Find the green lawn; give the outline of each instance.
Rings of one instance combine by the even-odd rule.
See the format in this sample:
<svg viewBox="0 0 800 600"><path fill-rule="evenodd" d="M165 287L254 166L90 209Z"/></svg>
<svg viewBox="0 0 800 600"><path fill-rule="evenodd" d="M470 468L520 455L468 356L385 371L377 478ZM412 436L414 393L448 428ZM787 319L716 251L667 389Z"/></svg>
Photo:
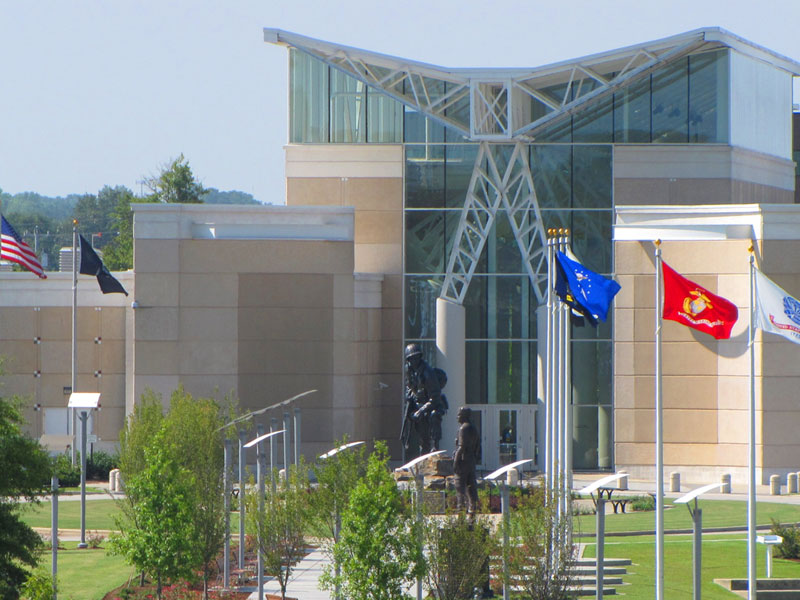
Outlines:
<svg viewBox="0 0 800 600"><path fill-rule="evenodd" d="M67 549L58 551L58 600L101 600L107 592L125 583L134 572L133 568L127 565L122 557L109 555L105 548L77 550L76 546L77 542L65 542ZM51 568L51 555L49 551L42 554L40 566L49 573Z"/></svg>
<svg viewBox="0 0 800 600"><path fill-rule="evenodd" d="M703 534L702 555L702 575L701 592L704 600L729 600L735 597L728 591L713 583L714 578L747 578L747 533L731 534ZM624 585L617 588L628 600L652 600L655 590L655 536L607 537L605 544L605 557L610 558L630 558L633 563L623 577ZM664 590L666 598L692 598L692 540L690 535L671 535L664 538ZM800 563L773 558L773 578L800 578ZM757 545L757 577L765 577L765 550L763 546ZM596 557L596 547L593 540L586 545L584 557Z"/></svg>
<svg viewBox="0 0 800 600"><path fill-rule="evenodd" d="M117 505L117 501L109 499L91 500L86 502L86 530L111 530L116 529L114 517L120 515L120 509ZM48 501L26 507L22 514L24 522L30 526L47 528L51 527L51 503ZM59 529L80 529L80 501L63 501L58 503ZM238 513L231 513L231 531L238 535Z"/></svg>
<svg viewBox="0 0 800 600"><path fill-rule="evenodd" d="M735 500L705 500L698 503L703 513L703 528L726 527L747 527L747 502ZM655 512L649 512L633 512L622 514L607 514L605 520L605 529L607 533L630 531L655 531ZM800 522L800 506L796 505L762 502L758 502L756 508L756 520L759 525L770 525L772 518L782 522ZM665 500L664 525L665 530L676 529L692 530L692 519L685 505L670 505L671 500ZM575 518L575 530L578 534L585 533L594 533L596 528L596 517L592 515L582 515Z"/></svg>

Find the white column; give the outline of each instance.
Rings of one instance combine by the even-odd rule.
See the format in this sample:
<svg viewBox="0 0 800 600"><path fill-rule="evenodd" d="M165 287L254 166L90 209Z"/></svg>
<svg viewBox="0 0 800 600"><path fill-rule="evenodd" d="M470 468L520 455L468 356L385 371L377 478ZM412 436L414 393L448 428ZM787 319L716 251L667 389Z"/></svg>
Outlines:
<svg viewBox="0 0 800 600"><path fill-rule="evenodd" d="M457 434L457 422L454 416L459 407L466 403L465 360L465 311L464 306L443 298L436 298L436 328L437 366L446 371L448 381L444 392L449 402L450 410L442 425L443 431L441 448L450 451L454 451L454 441Z"/></svg>

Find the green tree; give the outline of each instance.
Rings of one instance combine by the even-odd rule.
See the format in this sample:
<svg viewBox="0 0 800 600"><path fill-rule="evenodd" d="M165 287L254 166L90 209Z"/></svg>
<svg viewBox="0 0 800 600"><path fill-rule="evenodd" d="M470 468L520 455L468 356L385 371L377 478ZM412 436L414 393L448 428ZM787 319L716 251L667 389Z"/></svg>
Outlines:
<svg viewBox="0 0 800 600"><path fill-rule="evenodd" d="M221 429L224 424L218 404L211 398L194 398L180 386L172 395L169 411L164 423L171 453L178 462L193 474L191 493L188 499L192 507L192 538L199 555L199 566L203 570L204 598L208 600L208 582L215 560L224 544L225 527L224 492L224 465L223 434Z"/></svg>
<svg viewBox="0 0 800 600"><path fill-rule="evenodd" d="M388 454L385 444L378 442L368 460L366 475L356 486L351 494L349 503L342 516L342 528L340 540L334 547L334 556L342 568L339 577L328 567L320 580L325 589L335 589L337 582L341 585L342 595L350 600L397 600L405 597L403 590L415 577L424 573L424 564L417 531L409 514L407 506L387 466Z"/></svg>
<svg viewBox="0 0 800 600"><path fill-rule="evenodd" d="M571 567L576 555L575 547L570 543L571 516L559 517L557 510L557 493L548 490L548 486L543 483L530 495L521 497L517 508L512 514L510 526L510 536L516 543L510 545L508 552L509 575L524 588L525 596L535 600L565 600L570 597L567 591L572 583Z"/></svg>
<svg viewBox="0 0 800 600"><path fill-rule="evenodd" d="M286 589L294 565L302 555L304 544L304 535L308 511L308 492L307 467L302 463L296 468L290 464L288 481L281 481L274 494L269 489L263 502L259 502L259 492L256 488L248 494L246 516L248 529L258 540L258 548L263 557L265 573L276 578L281 588L281 598L285 599Z"/></svg>
<svg viewBox="0 0 800 600"><path fill-rule="evenodd" d="M28 600L53 600L54 584L52 575L42 570L36 570L31 573L23 586L21 590L22 597Z"/></svg>
<svg viewBox="0 0 800 600"><path fill-rule="evenodd" d="M17 398L0 398L0 463L2 470L0 481L0 600L17 600L21 587L28 577L26 566L35 567L37 563L36 551L40 547L41 539L32 529L21 520L20 514L25 506L17 501L23 499L34 501L37 495L45 492L49 483L51 469L48 455L38 442L25 435L22 430L21 401Z"/></svg>
<svg viewBox="0 0 800 600"><path fill-rule="evenodd" d="M123 186L110 187L105 185L96 195L87 194L79 197L73 212L73 218L77 220L79 229L88 239L90 234L103 234L99 237L91 240L96 248L103 248L111 242L116 235L116 208L121 201L130 203L134 197L132 191Z"/></svg>
<svg viewBox="0 0 800 600"><path fill-rule="evenodd" d="M170 203L202 203L206 190L195 178L188 162L181 153L178 158L173 159L161 168L159 176L147 178L145 182L152 193L151 197L157 202Z"/></svg>
<svg viewBox="0 0 800 600"><path fill-rule="evenodd" d="M135 405L133 412L128 418L119 436L120 443L119 464L125 495L122 499L118 501L123 516L121 520L129 530L141 527L138 519L137 507L141 499L137 494L139 488L128 489L126 482L135 478L141 474L147 466L146 452L152 441L160 431L164 420L161 396L147 388ZM144 583L145 571L142 569L140 582Z"/></svg>
<svg viewBox="0 0 800 600"><path fill-rule="evenodd" d="M149 203L157 201L153 197L137 198L131 194L119 194L112 212L111 230L115 232L112 240L103 247L103 262L110 271L121 271L133 268L133 212L131 208L131 203Z"/></svg>
<svg viewBox="0 0 800 600"><path fill-rule="evenodd" d="M125 491L138 499L132 506L134 527L128 520L118 519L117 523L120 533L111 536L111 547L114 552L124 555L128 561L142 571L150 574L156 581L158 599L162 599L162 589L165 582L180 577L190 578L199 560L199 552L193 536L193 494L194 478L190 471L178 463L170 449L167 427L162 427L145 451L146 468L125 482Z"/></svg>
<svg viewBox="0 0 800 600"><path fill-rule="evenodd" d="M463 513L446 519L427 518L424 526L427 566L425 578L426 584L432 596L438 600L458 600L473 597L475 588L482 588L489 575L488 564L489 556L494 547L495 540L490 533L490 525L477 519L468 519Z"/></svg>
<svg viewBox="0 0 800 600"><path fill-rule="evenodd" d="M318 484L310 499L310 517L319 535L336 543L339 537L337 523L340 525L342 512L348 505L351 492L366 473L367 460L365 444L343 450L326 459L322 459L313 466L313 471ZM336 443L336 447L344 446L348 441L346 435L342 440Z"/></svg>

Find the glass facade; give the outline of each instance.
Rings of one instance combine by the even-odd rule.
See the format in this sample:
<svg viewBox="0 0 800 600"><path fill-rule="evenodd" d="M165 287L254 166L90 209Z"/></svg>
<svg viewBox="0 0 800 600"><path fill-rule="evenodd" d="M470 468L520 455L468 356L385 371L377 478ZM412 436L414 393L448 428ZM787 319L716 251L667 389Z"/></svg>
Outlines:
<svg viewBox="0 0 800 600"><path fill-rule="evenodd" d="M591 270L610 275L613 269L612 240L613 208L613 143L727 143L729 136L729 51L719 50L685 57L547 127L528 148L530 166L544 228L570 228L574 253ZM440 295L454 238L478 151L478 144L373 90L354 79L294 49L290 54L290 141L296 143L404 143L404 340L419 342L428 358L435 356L435 301ZM466 317L466 403L482 405L526 405L537 403L537 303L505 210L499 210L464 301ZM572 328L574 469L612 469L612 325L610 321L596 327ZM510 460L517 443L516 414L498 406L502 457ZM559 101L569 88L564 83L539 91ZM446 94L448 84L431 80L425 83L434 95ZM464 103L452 106L448 117L463 119ZM545 104L531 104L533 118L547 114ZM497 144L492 151L501 154L513 148Z"/></svg>

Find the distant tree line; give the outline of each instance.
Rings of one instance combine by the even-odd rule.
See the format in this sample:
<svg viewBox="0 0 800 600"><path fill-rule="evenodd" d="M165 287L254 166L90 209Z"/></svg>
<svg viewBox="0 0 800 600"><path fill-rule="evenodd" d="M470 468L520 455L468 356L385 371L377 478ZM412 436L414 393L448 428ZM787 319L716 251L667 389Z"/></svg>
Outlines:
<svg viewBox="0 0 800 600"><path fill-rule="evenodd" d="M143 178L143 185L149 193L137 196L125 186L105 186L95 194L73 194L63 197L49 197L33 192L24 192L13 195L0 190L0 210L27 243L37 251L46 270L58 271L60 248L72 246L72 220L78 220L78 229L103 255L104 264L112 271L132 269L132 245L133 241L131 204L163 202L179 203L238 204L262 204L250 194L239 191L223 191L213 188L205 188L197 181L187 160L181 155L160 167L158 175Z"/></svg>

